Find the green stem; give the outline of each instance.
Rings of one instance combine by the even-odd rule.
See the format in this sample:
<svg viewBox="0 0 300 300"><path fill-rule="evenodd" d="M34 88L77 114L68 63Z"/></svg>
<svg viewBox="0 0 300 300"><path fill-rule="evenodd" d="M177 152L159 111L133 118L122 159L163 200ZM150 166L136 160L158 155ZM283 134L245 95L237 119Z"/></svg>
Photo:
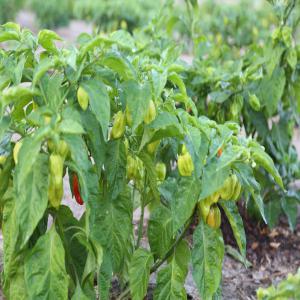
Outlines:
<svg viewBox="0 0 300 300"><path fill-rule="evenodd" d="M173 254L174 250L180 242L181 242L190 226L191 222L193 218L194 214L192 216L187 222L184 227L182 231L176 240L172 245L168 251L162 259L158 261L152 266L150 270L150 274L154 273L169 257ZM128 286L120 295L117 299L118 300L122 300L127 298L127 297L130 293L130 289Z"/></svg>
<svg viewBox="0 0 300 300"><path fill-rule="evenodd" d="M145 202L146 186L146 182L147 180L146 175L145 173L144 182L144 186L142 195L141 200L141 214L139 222L138 233L137 241L136 244L135 249L139 248L139 247L143 232L144 218L145 206Z"/></svg>
<svg viewBox="0 0 300 300"><path fill-rule="evenodd" d="M189 228L194 215L194 213L191 218L187 221L182 231L176 240L172 245L168 251L162 259L157 261L152 267L150 271L150 273L152 273L156 271L169 257L173 254L174 250L177 246L182 240L185 236L186 233Z"/></svg>

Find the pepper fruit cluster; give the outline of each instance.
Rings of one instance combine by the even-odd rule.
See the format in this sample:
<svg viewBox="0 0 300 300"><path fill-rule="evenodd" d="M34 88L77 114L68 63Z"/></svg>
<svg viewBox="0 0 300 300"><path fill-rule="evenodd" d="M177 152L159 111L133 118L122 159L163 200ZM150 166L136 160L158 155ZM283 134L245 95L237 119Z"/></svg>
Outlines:
<svg viewBox="0 0 300 300"><path fill-rule="evenodd" d="M241 193L242 186L235 174L231 174L225 181L221 189L209 196L199 202L197 206L199 215L203 218L208 225L213 228L219 228L221 223L221 214L217 204L220 198L227 201L237 201Z"/></svg>

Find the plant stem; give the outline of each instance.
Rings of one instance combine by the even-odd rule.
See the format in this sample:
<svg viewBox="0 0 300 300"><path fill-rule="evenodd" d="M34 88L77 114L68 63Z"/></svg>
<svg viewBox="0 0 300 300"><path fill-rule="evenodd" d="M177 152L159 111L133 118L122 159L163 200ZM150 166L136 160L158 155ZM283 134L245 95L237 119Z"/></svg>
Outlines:
<svg viewBox="0 0 300 300"><path fill-rule="evenodd" d="M176 247L181 241L184 237L190 225L193 218L194 214L192 216L187 222L184 227L182 231L176 240L172 245L168 251L162 259L158 261L152 266L150 270L150 274L154 273L173 253ZM118 300L126 299L130 292L130 288L128 286L120 295L117 299Z"/></svg>
<svg viewBox="0 0 300 300"><path fill-rule="evenodd" d="M137 241L136 244L135 249L137 249L139 247L143 232L144 219L145 205L145 200L146 188L147 174L145 173L144 181L144 185L143 192L141 196L141 214L139 222L138 233Z"/></svg>
<svg viewBox="0 0 300 300"><path fill-rule="evenodd" d="M155 263L152 267L150 271L150 273L152 273L156 271L169 257L173 254L174 250L184 237L188 229L193 218L194 213L192 216L187 222L184 227L182 231L176 240L172 245L168 251L163 258Z"/></svg>

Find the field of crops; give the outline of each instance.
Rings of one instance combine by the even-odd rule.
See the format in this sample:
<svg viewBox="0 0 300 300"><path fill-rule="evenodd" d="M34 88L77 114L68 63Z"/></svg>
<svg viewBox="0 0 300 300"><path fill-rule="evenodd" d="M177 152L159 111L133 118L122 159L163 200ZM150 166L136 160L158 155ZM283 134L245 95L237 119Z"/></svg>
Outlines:
<svg viewBox="0 0 300 300"><path fill-rule="evenodd" d="M184 300L251 299L265 300L300 299L300 40L300 0L240 0L232 1L210 0L143 0L0 0L0 298L11 300L46 299Z"/></svg>

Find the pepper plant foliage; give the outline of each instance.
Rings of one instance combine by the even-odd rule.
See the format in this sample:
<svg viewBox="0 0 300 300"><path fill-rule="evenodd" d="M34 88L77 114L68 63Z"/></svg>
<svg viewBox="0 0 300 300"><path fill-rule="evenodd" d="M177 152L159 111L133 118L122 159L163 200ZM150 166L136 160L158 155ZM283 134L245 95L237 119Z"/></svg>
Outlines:
<svg viewBox="0 0 300 300"><path fill-rule="evenodd" d="M300 103L299 98L299 59L300 55L299 46L297 42L298 26L300 19L300 2L295 0L281 1L274 0L267 3L277 17L277 21L268 34L258 25L257 39L253 39L247 48L247 42L240 41L239 30L231 32L230 37L223 32L214 31L214 25L209 32L203 32L203 21L201 8L195 1L189 21L190 35L193 42L194 60L184 77L188 94L193 98L199 114L204 114L221 124L229 120L239 123L244 129L247 136L256 137L257 141L264 146L266 151L272 158L282 177L284 184L288 188L288 193L275 187L272 178L258 167L255 171L261 178L266 214L269 226L275 226L281 213L287 215L291 229L295 229L297 213L295 213L300 200L299 191L292 184L300 177L299 168L299 159L293 141L295 124L299 124ZM256 213L250 200L248 204L250 211ZM220 22L222 18L211 18ZM226 28L226 18L222 27ZM244 35L249 37L245 30Z"/></svg>
<svg viewBox="0 0 300 300"><path fill-rule="evenodd" d="M64 299L110 299L111 281L116 279L122 292L119 298L143 299L147 292L150 274L157 272L154 299L187 299L184 282L191 264L195 282L203 299L211 299L219 289L224 251L224 245L219 222L214 214L220 206L229 220L242 255L246 252L245 232L235 201L243 195L252 197L263 218L264 214L259 181L255 178L252 165L262 165L282 189L282 181L271 159L255 140L238 137L239 126L231 121L220 125L197 113L197 109L187 94L179 73L184 69L178 65L180 52L172 43L158 56L152 56L125 31L118 31L106 36L81 35L78 39L78 47L57 48L55 41L61 38L53 31L43 30L37 36L13 23L1 26L0 41L6 41L6 49L0 51L0 100L1 116L0 123L1 157L0 198L4 247L4 266L2 276L2 286L7 299L35 299L39 298ZM84 201L85 212L78 221L68 206L61 204L63 177L70 178L71 188L79 204ZM192 244L185 239L191 223L197 223ZM133 224L133 214L139 208L141 213L136 234ZM144 236L144 209L150 210L150 219ZM206 212L204 202L210 204Z"/></svg>

